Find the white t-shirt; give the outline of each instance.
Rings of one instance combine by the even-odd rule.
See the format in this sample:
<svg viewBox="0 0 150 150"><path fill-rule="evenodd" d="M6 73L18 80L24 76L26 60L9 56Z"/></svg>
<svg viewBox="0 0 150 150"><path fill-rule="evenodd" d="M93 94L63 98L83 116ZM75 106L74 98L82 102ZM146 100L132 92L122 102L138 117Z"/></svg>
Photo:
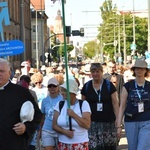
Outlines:
<svg viewBox="0 0 150 150"><path fill-rule="evenodd" d="M73 138L69 138L66 136L62 134L59 134L59 141L63 143L71 144L76 143L88 142L89 140L88 136L88 132L87 129L80 127L76 121L72 118L71 121L72 119L72 128L74 131L74 136ZM60 115L58 116L57 123L58 125L65 129L69 129L68 120L67 110L68 106L67 101L66 99L63 107L62 107ZM80 108L79 103L80 102L76 101L75 105L71 105L70 108L74 110L73 111L81 117L82 116ZM87 101L84 101L82 104L82 113L85 112L89 112L91 113L90 107ZM55 110L59 112L59 102L58 102L55 107Z"/></svg>

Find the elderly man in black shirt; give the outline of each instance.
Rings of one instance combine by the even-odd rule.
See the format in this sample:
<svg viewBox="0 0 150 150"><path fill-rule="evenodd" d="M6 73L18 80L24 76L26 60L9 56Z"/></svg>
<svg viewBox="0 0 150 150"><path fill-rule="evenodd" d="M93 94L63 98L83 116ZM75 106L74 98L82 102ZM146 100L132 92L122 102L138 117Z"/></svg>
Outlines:
<svg viewBox="0 0 150 150"><path fill-rule="evenodd" d="M40 123L41 122L42 114L33 98L28 89L25 88L15 84L11 83L10 78L11 73L10 68L9 62L6 59L0 58L0 150L27 150L28 148L28 140L32 135ZM34 116L32 121L27 121L24 123L21 122L20 115L20 111L22 106L26 101L30 101L33 105L35 111Z"/></svg>

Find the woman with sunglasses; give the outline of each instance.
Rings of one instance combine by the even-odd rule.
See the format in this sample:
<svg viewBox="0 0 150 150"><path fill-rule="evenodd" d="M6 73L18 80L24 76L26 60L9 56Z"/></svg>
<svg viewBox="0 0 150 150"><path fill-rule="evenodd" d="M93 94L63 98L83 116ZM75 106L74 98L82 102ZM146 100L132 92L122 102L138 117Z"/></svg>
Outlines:
<svg viewBox="0 0 150 150"><path fill-rule="evenodd" d="M42 85L43 80L43 76L39 71L38 73L34 73L31 77L31 81L35 86L36 87L32 88L33 92L34 90L37 96L38 105L41 110L41 108L42 100L47 97L48 93L47 87L46 87ZM29 148L29 150L35 150L35 148L38 142L40 142L36 139L37 135L37 132L39 132L39 130L37 130L34 135L31 141Z"/></svg>
<svg viewBox="0 0 150 150"><path fill-rule="evenodd" d="M46 87L42 84L43 80L43 75L39 72L37 73L36 73L31 76L31 81L35 86L32 90L36 92L38 102L39 108L41 108L41 104L43 99L46 97L47 97L48 93L47 87Z"/></svg>
<svg viewBox="0 0 150 150"><path fill-rule="evenodd" d="M63 99L61 94L59 92L59 84L56 78L54 77L50 79L49 79L47 87L48 88L49 94L46 98L43 99L42 103L41 110L43 114L43 118L41 127L42 129L42 144L44 148L44 150L53 150L55 148L57 140L57 136L58 136L56 132L52 129L52 122L54 110L56 103Z"/></svg>

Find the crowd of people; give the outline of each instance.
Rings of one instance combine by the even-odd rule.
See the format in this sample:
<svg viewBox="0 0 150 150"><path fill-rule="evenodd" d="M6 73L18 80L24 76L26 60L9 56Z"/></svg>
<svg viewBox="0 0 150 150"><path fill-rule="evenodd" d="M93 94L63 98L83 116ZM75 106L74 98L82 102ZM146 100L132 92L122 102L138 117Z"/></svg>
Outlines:
<svg viewBox="0 0 150 150"><path fill-rule="evenodd" d="M133 65L129 66L123 66L117 65L113 59L101 64L97 62L86 64L79 68L66 66L68 71L66 77L66 67L61 65L48 66L50 67L43 66L39 69L31 68L29 63L25 61L21 63L20 67L16 68L13 77L10 70L11 66L7 60L0 58L0 90L1 100L0 111L2 115L0 129L0 135L2 135L10 140L10 145L6 144L4 138L0 138L0 149L5 150L12 149L19 150L24 148L26 150L33 150L42 145L43 150L117 150L118 143L122 134L122 128L125 127L129 150L140 150L142 149L147 150L150 145L149 139L150 131L150 110L150 70L145 60L137 59ZM35 111L33 120L21 123L19 116L19 112L23 103L28 100L33 104ZM19 141L21 142L18 146L14 145Z"/></svg>

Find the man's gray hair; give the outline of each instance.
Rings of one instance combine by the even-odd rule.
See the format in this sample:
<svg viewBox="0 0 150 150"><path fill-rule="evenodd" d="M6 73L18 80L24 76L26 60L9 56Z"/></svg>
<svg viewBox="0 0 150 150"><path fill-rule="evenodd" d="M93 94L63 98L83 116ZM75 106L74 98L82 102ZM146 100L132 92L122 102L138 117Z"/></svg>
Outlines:
<svg viewBox="0 0 150 150"><path fill-rule="evenodd" d="M7 65L9 70L10 70L11 66L8 60L4 59L5 58L0 58L0 63L3 63Z"/></svg>

